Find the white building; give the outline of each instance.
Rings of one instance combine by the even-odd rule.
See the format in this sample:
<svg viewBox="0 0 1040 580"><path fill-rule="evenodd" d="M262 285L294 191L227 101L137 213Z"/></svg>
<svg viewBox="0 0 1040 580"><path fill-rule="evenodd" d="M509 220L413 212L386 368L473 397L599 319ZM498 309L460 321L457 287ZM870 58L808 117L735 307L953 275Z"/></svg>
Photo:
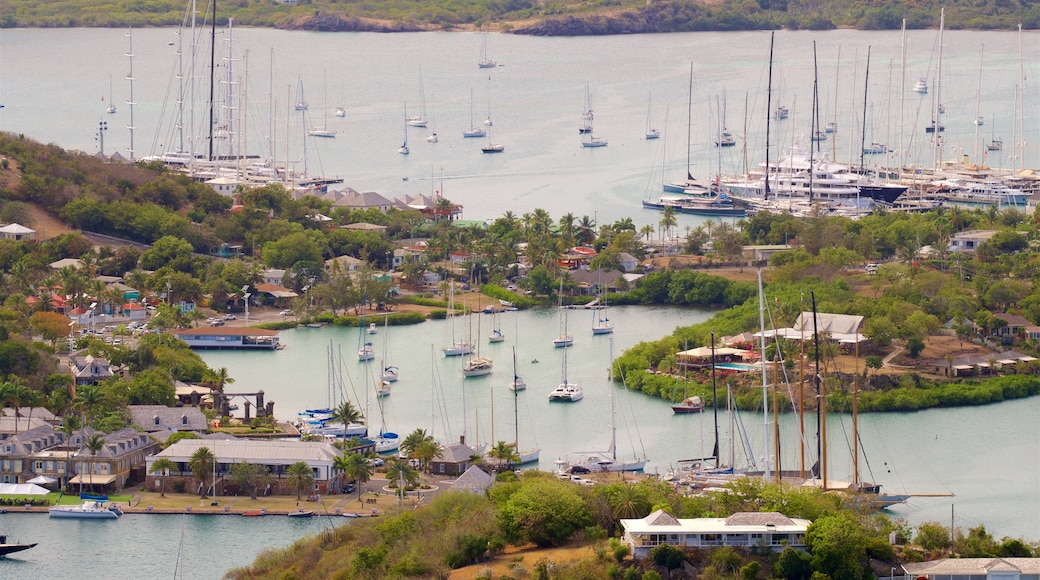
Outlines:
<svg viewBox="0 0 1040 580"><path fill-rule="evenodd" d="M30 241L35 239L36 231L16 223L12 223L0 227L0 239L7 239L17 241Z"/></svg>
<svg viewBox="0 0 1040 580"><path fill-rule="evenodd" d="M803 519L793 519L776 512L743 512L734 514L726 518L677 519L663 510L658 510L641 519L620 519L624 532L623 541L636 559L646 558L653 547L664 544L672 545L681 548L710 548L723 546L740 547L764 547L778 552L787 546L800 549L805 547L805 533L811 522Z"/></svg>
<svg viewBox="0 0 1040 580"><path fill-rule="evenodd" d="M334 460L341 453L329 443L276 440L218 439L183 439L147 459L148 489L160 489L161 480L151 473L151 467L155 460L161 457L171 460L177 466L169 475L175 479L193 480L190 465L192 455L200 448L208 447L216 459L215 471L218 494L223 489L231 464L244 463L265 466L273 479L271 493L296 493L286 480L288 466L301 461L312 469L316 491L323 493L329 490L338 491L341 473L334 469Z"/></svg>
<svg viewBox="0 0 1040 580"><path fill-rule="evenodd" d="M914 578L930 580L1040 580L1040 558L955 558L908 564L903 565L904 572Z"/></svg>

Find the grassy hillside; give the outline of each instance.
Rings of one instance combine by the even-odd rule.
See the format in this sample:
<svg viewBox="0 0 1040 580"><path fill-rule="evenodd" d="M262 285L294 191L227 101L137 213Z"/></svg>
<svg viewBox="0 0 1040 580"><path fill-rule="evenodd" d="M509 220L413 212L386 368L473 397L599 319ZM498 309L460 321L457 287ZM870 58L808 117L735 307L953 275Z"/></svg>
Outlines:
<svg viewBox="0 0 1040 580"><path fill-rule="evenodd" d="M218 4L217 22L222 25L232 16L239 25L290 29L399 31L468 28L488 24L498 30L529 34L568 35L779 28L827 29L841 27L864 29L897 29L905 17L909 28L937 27L940 6L946 6L948 28L1009 29L1021 23L1026 29L1040 28L1040 2L1036 0L968 0L903 2L883 1L866 3L850 0L815 2L795 0L697 0L693 2L668 1L649 3L645 0L549 0L537 3L531 0L399 0L347 2L336 0L301 0L293 7L276 0L239 0ZM96 2L89 0L7 0L0 4L0 27L74 27L177 26L185 19L188 3L166 0L141 0L131 3ZM199 11L206 11L205 3L199 3Z"/></svg>

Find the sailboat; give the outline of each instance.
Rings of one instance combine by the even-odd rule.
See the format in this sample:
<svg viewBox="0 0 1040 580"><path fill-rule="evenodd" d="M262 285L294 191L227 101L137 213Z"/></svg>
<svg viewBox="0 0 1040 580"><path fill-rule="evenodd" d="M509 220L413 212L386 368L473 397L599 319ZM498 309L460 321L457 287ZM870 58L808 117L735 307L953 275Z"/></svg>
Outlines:
<svg viewBox="0 0 1040 580"><path fill-rule="evenodd" d="M381 381L389 383L398 381L398 367L394 366L390 364L388 345L389 343L388 336L384 336L383 352L380 365L382 369L380 376ZM388 329L388 315L384 322L384 330Z"/></svg>
<svg viewBox="0 0 1040 580"><path fill-rule="evenodd" d="M522 389L513 388L511 383L511 390L513 391L514 411L514 440L513 445L519 459L518 463L522 465L539 461L540 449L536 448L525 450L521 450L519 444L518 396L517 392ZM514 385L518 380L522 381L517 374L516 367L517 363L516 348L513 348Z"/></svg>
<svg viewBox="0 0 1040 580"><path fill-rule="evenodd" d="M493 143L491 139L491 132L490 128L492 125L490 109L490 85L488 91L488 116L485 121L485 125L488 126L487 135L488 141L481 149L482 153L486 154L495 153L499 153L504 151L504 145Z"/></svg>
<svg viewBox="0 0 1040 580"><path fill-rule="evenodd" d="M578 452L583 455L587 455L586 459L577 465L584 467L591 472L619 472L642 471L647 463L646 457L636 457L630 460L619 460L616 451L616 409L613 383L610 387L611 413L611 438L609 448L603 452ZM614 361L613 348L613 341L611 340L610 358L611 374L613 374Z"/></svg>
<svg viewBox="0 0 1040 580"><path fill-rule="evenodd" d="M473 119L473 91L471 87L470 120L470 129L464 130L462 134L464 138L483 138L486 134L483 128L474 124Z"/></svg>
<svg viewBox="0 0 1040 580"><path fill-rule="evenodd" d="M426 106L422 72L420 67L420 81L419 85L420 91L420 107L418 115L410 116L406 116L406 123L408 126L425 128L427 126L426 113Z"/></svg>
<svg viewBox="0 0 1040 580"><path fill-rule="evenodd" d="M449 323L448 327L450 334L448 345L442 348L445 357L466 355L472 353L472 346L469 342L456 340L455 335L455 320L454 311L455 307L454 300L454 283L451 281L449 289L448 312Z"/></svg>
<svg viewBox="0 0 1040 580"><path fill-rule="evenodd" d="M562 366L561 382L554 390L549 393L548 398L550 402L577 402L583 398L583 389L576 383L572 383L568 381L567 370L567 350L565 349L563 353Z"/></svg>
<svg viewBox="0 0 1040 580"><path fill-rule="evenodd" d="M106 113L111 114L116 113L117 109L113 99L112 78L110 74L110 87L109 104L106 109ZM104 97L101 98L104 100Z"/></svg>
<svg viewBox="0 0 1040 580"><path fill-rule="evenodd" d="M660 130L652 127L651 119L652 115L652 93L648 98L648 108L645 138L648 140L658 139L661 134Z"/></svg>
<svg viewBox="0 0 1040 580"><path fill-rule="evenodd" d="M485 376L491 373L493 369L493 361L489 358L480 356L480 319L478 314L478 319L477 343L476 356L467 360L462 369L462 372L465 377L472 377Z"/></svg>
<svg viewBox="0 0 1040 580"><path fill-rule="evenodd" d="M496 61L491 59L487 56L488 32L485 28L483 35L480 60L478 63L478 67L482 69L494 68L498 66Z"/></svg>
<svg viewBox="0 0 1040 580"><path fill-rule="evenodd" d="M322 126L312 128L308 130L308 135L316 137L331 138L335 138L337 132L328 129L327 120L327 79L326 77L325 90L323 101L324 118Z"/></svg>
<svg viewBox="0 0 1040 580"><path fill-rule="evenodd" d="M573 336L568 330L568 319L567 310L563 306L563 280L561 276L559 295L560 323L561 332L559 336L553 340L554 347L567 347L573 345Z"/></svg>
<svg viewBox="0 0 1040 580"><path fill-rule="evenodd" d="M296 111L304 111L308 110L309 106L304 96L304 90L302 80L301 78L298 85L298 94L296 103L294 107Z"/></svg>
<svg viewBox="0 0 1040 580"><path fill-rule="evenodd" d="M372 360L374 357L374 351L373 344L364 340L364 316L362 315L359 325L359 343L361 343L357 352L358 360L362 362Z"/></svg>
<svg viewBox="0 0 1040 580"><path fill-rule="evenodd" d="M592 121L594 118L594 114L591 105L591 95L589 85L590 84L586 83L585 100L585 105L582 115L581 113L582 124L579 128L579 134L586 134L592 132Z"/></svg>
<svg viewBox="0 0 1040 580"><path fill-rule="evenodd" d="M605 296L600 287L599 301L603 304L597 304L594 308L592 331L593 335L611 334L614 330L614 323L608 319L605 315L601 315L601 312L606 309ZM599 286L600 270L597 276L597 286Z"/></svg>
<svg viewBox="0 0 1040 580"><path fill-rule="evenodd" d="M686 179L674 182L666 182L662 184L662 190L667 193L684 193L688 188L695 187L700 189L705 192L709 191L709 187L702 183L694 179L690 171L691 154L692 124L692 93L693 71L693 65L691 62L688 87L687 114L688 125L687 128L687 142Z"/></svg>
<svg viewBox="0 0 1040 580"><path fill-rule="evenodd" d="M489 335L489 343L497 343L505 341L505 336L500 327L500 314L496 311L493 315L492 319L493 327Z"/></svg>
<svg viewBox="0 0 1040 580"><path fill-rule="evenodd" d="M411 152L408 146L408 125L407 120L404 127L404 140L402 145L398 149L399 154L407 155ZM406 120L407 118L407 104L405 108L406 112Z"/></svg>
<svg viewBox="0 0 1040 580"><path fill-rule="evenodd" d="M377 404L379 408L381 422L378 436L373 439L376 453L386 453L394 451L399 448L400 440L398 434L387 430L384 407L382 398L377 398Z"/></svg>

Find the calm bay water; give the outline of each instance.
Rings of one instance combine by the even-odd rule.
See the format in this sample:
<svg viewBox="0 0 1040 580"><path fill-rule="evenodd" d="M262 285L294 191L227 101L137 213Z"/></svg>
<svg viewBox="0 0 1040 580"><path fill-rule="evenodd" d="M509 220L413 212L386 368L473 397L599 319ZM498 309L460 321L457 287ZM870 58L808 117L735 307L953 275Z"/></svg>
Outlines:
<svg viewBox="0 0 1040 580"><path fill-rule="evenodd" d="M482 35L462 33L373 34L297 32L242 28L234 30L232 78L245 90L233 100L248 113L236 120L249 153L293 160L298 168L341 177L358 191L377 191L389 197L442 190L449 198L464 205L466 218L495 218L510 209L519 215L540 207L557 216L567 213L597 215L601 222L631 216L637 224L658 223L659 213L641 208L640 199L660 193L660 182L685 176L689 69L693 61L692 172L700 178L714 174L720 162L724 173L742 173L745 163L742 145L719 152L710 145L717 129L716 103L725 109L725 123L738 137L747 134L747 165L763 162L770 34L764 32L637 35L618 37L544 38L492 34L488 51L502 66L492 70L476 68ZM932 152L923 128L931 119L935 90L943 91L946 159L974 154L976 145L997 136L1004 139L1005 151L986 160L990 165L1040 167L1040 73L1038 33L946 31L941 86L937 87L937 31L907 32L906 87L900 94L901 41L899 31L779 32L776 36L773 106L790 106L791 118L773 124L773 156L810 132L814 40L818 57L820 119L839 123L838 133L824 145L841 161L858 157L867 51L871 59L866 140L899 145L901 100L904 147L918 163L931 167ZM96 153L98 121L107 121L106 151L126 154L129 146L129 42L124 30L5 30L0 41L0 128L73 149ZM172 28L133 31L135 151L139 158L177 145L174 123L178 35ZM494 141L507 147L501 155L481 155L481 139L464 139L460 133L470 126L470 90L477 125L490 113ZM590 87L596 135L610 141L608 148L582 149L578 132L587 82ZM196 68L196 115L184 112L184 124L205 128L209 49ZM404 135L403 113L418 113L421 79L430 129L409 129L410 156L396 153ZM1025 76L1025 157L1013 159L1012 141L1020 141L1015 94ZM329 128L340 132L336 139L302 139L306 126L319 125L337 105L346 108L346 118L328 117ZM290 110L302 81L310 108L306 116ZM652 95L652 124L665 132L659 141L643 139ZM979 85L979 51L984 47L978 113L986 118L976 137L976 95ZM909 90L917 78L926 78L932 91L923 96ZM226 30L219 32L217 56L228 54ZM103 113L109 99L118 102L116 115ZM694 216L680 216L680 227L702 221ZM204 131L199 130L196 151L205 150ZM439 144L423 140L430 131L439 133ZM109 77L114 78L114 100L109 95ZM228 75L222 60L218 80Z"/></svg>
<svg viewBox="0 0 1040 580"><path fill-rule="evenodd" d="M659 213L640 209L639 200L685 174L689 61L694 60L692 170L697 177L711 174L721 160L710 144L715 122L708 106L725 102L727 126L738 136L747 133L748 164L763 161L769 34L756 32L581 38L490 37L489 54L504 65L490 71L477 69L481 36L461 33L335 34L239 29L234 32L235 78L247 90L245 111L246 152L304 163L302 114L286 112L302 78L310 106L306 125L322 124L325 108L346 107L346 118L327 117L330 128L341 131L335 140L308 139L305 159L310 172L341 176L358 191L375 190L389 197L438 190L465 207L465 218L484 219L543 208L553 214L595 215L601 223L631 216L637 225L658 223ZM517 397L521 447L540 446L543 470L579 450L603 450L610 441L609 337L591 337L591 312L572 311L568 320L576 344L569 352L569 378L583 384L586 399L574 405L548 405L547 394L561 379L562 351L551 347L560 325L556 310L503 314L499 320L508 342L487 345L488 317L481 317L482 353L496 360L492 376L462 381L458 361L441 357L447 322L381 330L373 338L379 353L388 337L390 359L403 373L382 413L389 428L403 434L420 426L443 438L512 439L511 346L518 346L519 371L531 386ZM948 521L953 503L958 527L983 523L996 534L1040 539L1040 404L1035 398L983 407L861 417L861 434L874 479L893 492L956 494L954 498L917 498L891 512L912 522ZM120 30L4 30L0 44L0 129L72 149L96 153L98 121L107 122L106 153L129 148L128 40ZM42 543L16 561L0 561L0 575L107 577L115 567L134 577L173 571L182 527L193 558L184 576L210 579L253 558L264 546L286 544L315 526L271 520L131 516L74 533L42 516L7 516L0 526L20 539ZM790 106L792 118L771 128L781 149L809 131L813 40L819 54L821 119L839 122L835 156L844 160L859 142L866 49L871 47L867 140L898 144L900 39L898 32L778 32L773 103ZM1039 45L1035 31L1024 34L1026 154L1011 149L1018 85L1020 36L1014 32L946 32L943 72L947 157L973 153L977 142L1003 137L1006 151L987 160L992 166L1040 167ZM325 328L282 332L286 350L272 353L204 353L208 365L230 369L236 391L264 390L281 419L326 403L328 395L327 348L342 352L352 398L366 408L365 367L356 362L358 330ZM614 388L620 456L644 450L652 473L710 449L711 416L673 416L666 402ZM139 158L173 144L172 118L176 32L169 29L134 30L134 148ZM610 308L616 351L707 318L711 313L669 308ZM910 83L923 76L935 90L936 54L934 30L908 33L904 126L923 127L930 117L931 98L909 93ZM480 140L460 137L470 123L470 89L477 124L491 111L494 141L507 145L502 155L480 155ZM409 131L410 156L399 155L404 107L417 110L421 67L430 129ZM606 149L582 150L578 133L586 83L591 87L596 135L611 141ZM851 471L838 416L831 423L831 477L848 480ZM904 145L920 163L931 166L926 137L905 130ZM763 455L762 416L742 414L757 455ZM721 152L723 172L740 172L745 164L740 146ZM986 119L976 138L975 107L981 45L985 46L980 112ZM642 139L652 92L652 124L665 131L657 142ZM785 467L795 466L795 445L787 442L782 459ZM106 115L111 74L118 113ZM373 425L381 416L373 398L366 405ZM679 215L680 227L700 223L700 218ZM75 555L71 563L48 557L52 553ZM424 142L429 131L438 131L440 143ZM784 417L780 428L790 432L794 418Z"/></svg>

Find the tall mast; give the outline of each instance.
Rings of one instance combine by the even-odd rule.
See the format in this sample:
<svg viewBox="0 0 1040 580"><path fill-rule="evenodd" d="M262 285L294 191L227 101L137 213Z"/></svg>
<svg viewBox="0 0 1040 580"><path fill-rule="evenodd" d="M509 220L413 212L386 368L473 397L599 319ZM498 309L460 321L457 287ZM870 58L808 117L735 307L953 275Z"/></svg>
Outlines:
<svg viewBox="0 0 1040 580"><path fill-rule="evenodd" d="M766 169L764 195L764 201L768 201L769 197L769 184L772 170L769 163L770 141L770 118L772 114L772 107L771 103L772 93L773 51L775 32L771 32L770 43L767 98L767 105L766 110L767 114L766 127L765 166Z"/></svg>
<svg viewBox="0 0 1040 580"><path fill-rule="evenodd" d="M1024 72L1022 34L1022 24L1018 24L1019 40L1019 51L1020 55L1019 70L1021 99L1022 107L1019 112L1020 116L1020 120L1019 163L1017 169L1020 170L1024 169L1026 149L1024 116L1025 106L1025 84L1026 78Z"/></svg>
<svg viewBox="0 0 1040 580"><path fill-rule="evenodd" d="M208 160L213 162L214 156L213 128L215 123L214 98L215 68L215 60L216 8L216 0L213 0L213 4L211 26L211 43L210 66L209 103L208 152Z"/></svg>
<svg viewBox="0 0 1040 580"><path fill-rule="evenodd" d="M687 180L692 182L693 178L690 170L691 150L692 113L692 91L693 69L693 64L691 61L690 70L688 96L688 120L687 143Z"/></svg>
<svg viewBox="0 0 1040 580"><path fill-rule="evenodd" d="M870 47L868 44L864 89L864 93L862 117L861 145L860 150L860 172L862 175L865 165L865 154L864 150L865 146L866 121L867 111L867 98L869 83Z"/></svg>
<svg viewBox="0 0 1040 580"><path fill-rule="evenodd" d="M766 348L765 340L764 299L761 270L759 270L757 275L758 281L760 325L761 334L760 338L761 358L762 391L763 395L763 413L765 440L765 449L770 451L769 412L766 358L765 354ZM767 482L770 478L770 464L768 456L765 461L764 472L764 478Z"/></svg>
<svg viewBox="0 0 1040 580"><path fill-rule="evenodd" d="M713 331L710 336L711 342L711 354L712 376L714 428L714 436L713 457L715 460L715 467L719 469L720 465L718 417L717 419L718 412L717 389L715 357L715 336Z"/></svg>
<svg viewBox="0 0 1040 580"><path fill-rule="evenodd" d="M808 200L811 205L813 198L814 158L814 153L818 146L819 141L815 141L816 133L818 126L818 69L816 47L815 41L813 41L813 53L814 75L811 110L810 115L811 124L810 133L809 164L809 181Z"/></svg>
<svg viewBox="0 0 1040 580"><path fill-rule="evenodd" d="M130 137L130 142L127 150L131 161L135 161L134 134L136 128L134 124L134 107L136 104L133 93L133 87L135 79L133 69L133 57L134 59L132 36L132 27L130 27L126 35L129 40L129 50L126 54L129 60L129 71L126 77L129 82L129 98L127 102L130 114L129 123L126 127L129 131Z"/></svg>
<svg viewBox="0 0 1040 580"><path fill-rule="evenodd" d="M906 20L903 18L901 29L901 60L899 90L900 92L900 108L898 118L898 129L899 141L897 155L897 167L902 168L904 156L904 145L903 141L904 127L903 113L904 111L905 78L906 58Z"/></svg>
<svg viewBox="0 0 1040 580"><path fill-rule="evenodd" d="M940 108L942 107L941 94L942 62L943 42L945 11L943 7L940 14L940 23L938 41L938 58L935 96L933 109L934 113L932 121L934 130L933 137L933 171L938 170L942 164L942 153L940 129L941 125L939 121L940 113Z"/></svg>
<svg viewBox="0 0 1040 580"><path fill-rule="evenodd" d="M979 112L982 77L982 70L984 45L980 45L979 68L979 77L977 86L975 116L975 132L973 153L973 157L975 164L980 164L979 147L979 131L980 121Z"/></svg>

